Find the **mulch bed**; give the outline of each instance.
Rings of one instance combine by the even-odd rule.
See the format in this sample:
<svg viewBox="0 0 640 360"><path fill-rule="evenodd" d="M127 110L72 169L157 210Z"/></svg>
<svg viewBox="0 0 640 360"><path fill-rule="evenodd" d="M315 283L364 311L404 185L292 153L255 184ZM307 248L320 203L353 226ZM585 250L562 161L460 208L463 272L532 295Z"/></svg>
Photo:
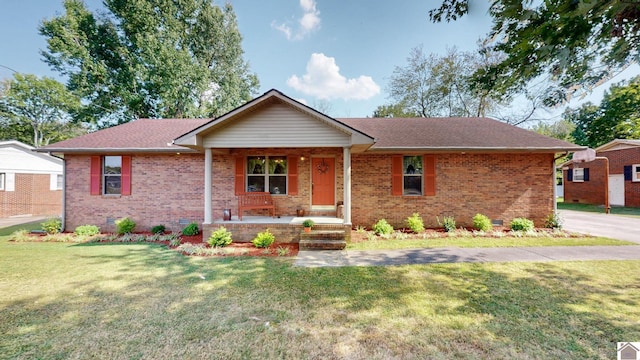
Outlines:
<svg viewBox="0 0 640 360"><path fill-rule="evenodd" d="M299 249L298 243L274 243L266 249L269 249L268 254L264 248L257 248L250 242L234 242L224 248L239 249L245 249L244 254L237 253L236 255L230 254L213 255L220 257L238 256L261 257L279 257L277 250L279 248L288 248L289 250L287 256L297 256ZM202 233L198 235L190 236L180 236L182 240L182 243L203 244L203 240ZM206 247L209 247L208 243Z"/></svg>
<svg viewBox="0 0 640 360"><path fill-rule="evenodd" d="M257 248L250 242L234 242L224 248L237 249L240 251L228 254L210 255L208 256L221 257L236 257L240 256L257 257L279 257L277 248L288 248L289 250L287 256L297 256L299 249L298 243L274 243L267 248ZM203 237L201 233L197 235L191 236L180 235L181 243L190 243L195 245L204 244L208 247L210 246L203 242ZM48 235L45 233L32 233L30 241L37 242L43 242L43 239ZM153 242L126 242L129 243L139 243L160 244L170 246L168 241L155 241ZM151 232L137 232L132 235L151 235ZM63 233L60 235L69 235L74 233ZM113 241L113 243L123 243L118 241ZM104 243L109 241L100 241ZM108 234L100 234L104 236ZM267 249L270 251L265 251Z"/></svg>

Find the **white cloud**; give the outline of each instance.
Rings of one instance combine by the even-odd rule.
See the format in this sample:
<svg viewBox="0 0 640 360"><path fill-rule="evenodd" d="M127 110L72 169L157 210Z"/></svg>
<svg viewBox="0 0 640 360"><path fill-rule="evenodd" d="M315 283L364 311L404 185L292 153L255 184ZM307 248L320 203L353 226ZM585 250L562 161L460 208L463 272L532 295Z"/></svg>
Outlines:
<svg viewBox="0 0 640 360"><path fill-rule="evenodd" d="M312 32L316 31L320 26L321 21L320 17L320 13L317 9L315 0L300 0L300 6L303 11L303 15L298 21L299 28L294 32L291 26L285 23L279 24L273 21L271 25L274 29L281 31L285 35L288 40L300 40Z"/></svg>
<svg viewBox="0 0 640 360"><path fill-rule="evenodd" d="M352 99L361 100L366 100L380 93L380 86L376 84L371 77L362 75L357 78L349 79L340 74L340 70L333 57L328 57L321 53L313 53L306 67L306 74L301 77L293 74L287 81L287 85L296 90L322 100L339 99L348 100Z"/></svg>

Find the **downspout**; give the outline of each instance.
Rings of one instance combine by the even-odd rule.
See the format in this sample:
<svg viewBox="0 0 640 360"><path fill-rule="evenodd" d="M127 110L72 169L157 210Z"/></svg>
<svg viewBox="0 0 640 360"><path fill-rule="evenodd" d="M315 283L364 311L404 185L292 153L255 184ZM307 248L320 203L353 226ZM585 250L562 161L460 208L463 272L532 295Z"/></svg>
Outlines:
<svg viewBox="0 0 640 360"><path fill-rule="evenodd" d="M553 168L552 174L553 182L553 214L557 215L557 195L556 172L557 168L555 162L559 159L568 155L569 151L566 151L566 152L559 156L554 157L552 164ZM564 175L563 177L563 187L564 185Z"/></svg>
<svg viewBox="0 0 640 360"><path fill-rule="evenodd" d="M65 157L60 157L50 153L48 154L52 156L58 158L62 160L63 169L62 188L62 202L61 225L62 230L63 232L66 228L66 162L64 158Z"/></svg>

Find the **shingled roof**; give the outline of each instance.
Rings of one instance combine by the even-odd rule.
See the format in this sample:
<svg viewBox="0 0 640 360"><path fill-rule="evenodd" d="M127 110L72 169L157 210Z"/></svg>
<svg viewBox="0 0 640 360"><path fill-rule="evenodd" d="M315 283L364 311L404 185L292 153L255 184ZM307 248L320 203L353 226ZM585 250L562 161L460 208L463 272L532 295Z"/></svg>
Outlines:
<svg viewBox="0 0 640 360"><path fill-rule="evenodd" d="M170 144L174 139L212 120L210 119L139 119L121 125L105 129L42 147L37 150L42 152L79 153L91 152L95 153L104 152L174 152L178 151L189 152L194 150Z"/></svg>
<svg viewBox="0 0 640 360"><path fill-rule="evenodd" d="M558 152L583 150L585 148L567 142L538 134L533 131L521 128L488 118L473 118L345 118L337 120L350 126L375 138L375 143L368 151L380 151L415 150L435 152L460 151L476 151Z"/></svg>

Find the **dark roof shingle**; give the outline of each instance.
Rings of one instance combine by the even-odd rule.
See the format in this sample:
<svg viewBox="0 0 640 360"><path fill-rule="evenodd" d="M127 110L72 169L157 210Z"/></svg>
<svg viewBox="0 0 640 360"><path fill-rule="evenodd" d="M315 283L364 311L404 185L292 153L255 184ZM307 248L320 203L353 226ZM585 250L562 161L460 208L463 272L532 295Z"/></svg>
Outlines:
<svg viewBox="0 0 640 360"><path fill-rule="evenodd" d="M581 150L582 147L560 140L538 134L533 131L521 128L488 118L346 118L338 120L377 139L371 150L415 149L436 151L457 150L485 150L504 151L508 150L529 151L568 151Z"/></svg>
<svg viewBox="0 0 640 360"><path fill-rule="evenodd" d="M139 119L134 121L52 144L40 148L39 151L60 152L65 153L87 151L145 151L154 152L187 150L185 148L170 144L174 139L212 120L210 119Z"/></svg>

